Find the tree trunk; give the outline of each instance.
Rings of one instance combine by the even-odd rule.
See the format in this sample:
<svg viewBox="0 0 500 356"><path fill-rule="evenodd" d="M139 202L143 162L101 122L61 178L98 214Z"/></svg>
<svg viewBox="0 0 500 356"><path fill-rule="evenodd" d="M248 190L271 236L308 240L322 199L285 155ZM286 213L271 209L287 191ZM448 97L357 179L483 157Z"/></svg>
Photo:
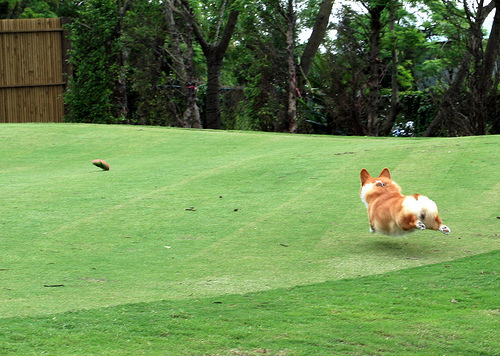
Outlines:
<svg viewBox="0 0 500 356"><path fill-rule="evenodd" d="M295 33L295 23L294 0L288 0L288 6L286 20L287 20L286 41L288 76L288 90L287 111L288 131L291 133L296 133L298 128L296 117L297 111L297 92L298 88L297 84L296 65L294 55Z"/></svg>
<svg viewBox="0 0 500 356"><path fill-rule="evenodd" d="M451 125L458 120L464 121L459 117L459 111L456 106L460 101L461 88L464 81L469 72L468 68L469 68L472 56L467 52L459 67L459 70L450 86L443 95L436 115L422 136L427 137L432 137L437 136L440 131L447 126L449 129Z"/></svg>
<svg viewBox="0 0 500 356"><path fill-rule="evenodd" d="M28 2L28 0L23 0L19 2L16 2L11 11L7 17L9 19L18 19L20 15L24 12L27 6Z"/></svg>
<svg viewBox="0 0 500 356"><path fill-rule="evenodd" d="M211 129L222 129L220 102L221 74L222 63L227 49L235 29L240 12L234 9L230 11L227 22L219 41L217 42L218 38L215 39L213 44L208 43L200 28L196 22L192 17L191 11L187 0L182 0L185 11L189 10L189 14L185 14L192 19L193 29L195 36L201 47L206 59L208 76L207 81L206 114L206 128ZM222 10L220 19L222 19L222 12L225 11L225 5ZM219 21L217 29L222 22Z"/></svg>
<svg viewBox="0 0 500 356"><path fill-rule="evenodd" d="M470 24L470 42L461 64L459 70L450 86L443 95L437 114L422 136L429 137L438 135L440 131L446 131L450 135L469 135L486 133L487 103L489 99L488 93L493 86L492 75L495 61L498 57L500 42L500 16L499 11L496 12L486 50L483 56L483 36L481 28L487 15L497 6L499 1L495 1L482 8L482 1L477 12L477 17L473 18L467 7L465 8ZM471 77L473 82L469 84L470 92L468 97L472 98L465 104L469 107L461 111L459 106L462 101L463 85L470 72L470 67L474 60L475 72Z"/></svg>
<svg viewBox="0 0 500 356"><path fill-rule="evenodd" d="M206 129L222 129L220 101L221 79L221 75L222 61L223 57L219 54L216 47L211 47L210 51L204 51L206 58L208 76L207 81L206 108L205 107L206 115Z"/></svg>
<svg viewBox="0 0 500 356"><path fill-rule="evenodd" d="M194 128L202 128L199 109L196 101L197 97L197 87L194 60L193 40L192 33L192 23L188 23L188 32L186 35L186 60L187 62L185 66L186 76L184 83L183 90L184 97L186 98L186 108L182 117L182 121L185 126L183 127Z"/></svg>
<svg viewBox="0 0 500 356"><path fill-rule="evenodd" d="M128 124L130 123L128 115L129 110L128 107L127 82L127 65L129 56L129 52L121 42L121 44L120 52L117 59L119 70L117 81L115 86L118 110L117 116L122 119ZM115 30L117 39L120 43L124 37L124 22L126 14L130 7L130 0L126 0L118 2L119 21Z"/></svg>
<svg viewBox="0 0 500 356"><path fill-rule="evenodd" d="M391 104L389 113L388 117L381 130L379 135L386 136L390 134L393 126L396 121L398 115L402 108L399 98L398 73L398 60L397 39L395 36L395 24L396 20L395 11L395 4L390 5L390 13L389 24L390 32L393 36L394 43L391 51L392 57L391 80L392 91L391 98Z"/></svg>
<svg viewBox="0 0 500 356"><path fill-rule="evenodd" d="M320 5L320 7L314 23L312 34L307 42L302 55L300 63L301 73L302 76L307 77L311 68L313 61L319 47L323 40L329 23L329 19L331 14L334 1L332 0L323 0Z"/></svg>
<svg viewBox="0 0 500 356"><path fill-rule="evenodd" d="M378 136L379 132L379 114L380 92L381 66L381 62L379 57L380 53L380 43L381 31L383 26L381 20L381 12L385 9L385 5L379 5L368 9L370 16L370 31L369 70L370 76L368 82L368 88L367 123L367 133L371 136Z"/></svg>
<svg viewBox="0 0 500 356"><path fill-rule="evenodd" d="M191 18L187 16L186 21L185 38L183 38L174 17L174 5L173 0L167 0L165 3L165 17L172 44L169 49L169 53L172 59L171 66L176 76L181 87L181 94L184 99L184 111L180 114L176 114L179 126L186 128L201 128L199 109L196 103L196 95L197 89L194 68L193 49L192 26L190 22ZM181 50L181 44L185 42L186 46L185 51Z"/></svg>
<svg viewBox="0 0 500 356"><path fill-rule="evenodd" d="M477 58L478 61L474 75L474 81L471 87L473 102L470 118L472 129L474 135L482 135L486 134L486 126L488 115L488 102L490 98L490 94L493 84L492 76L499 53L500 47L500 0L495 0L497 8L494 18L488 41L482 58ZM477 21L482 25L483 21ZM482 41L482 31L480 38Z"/></svg>

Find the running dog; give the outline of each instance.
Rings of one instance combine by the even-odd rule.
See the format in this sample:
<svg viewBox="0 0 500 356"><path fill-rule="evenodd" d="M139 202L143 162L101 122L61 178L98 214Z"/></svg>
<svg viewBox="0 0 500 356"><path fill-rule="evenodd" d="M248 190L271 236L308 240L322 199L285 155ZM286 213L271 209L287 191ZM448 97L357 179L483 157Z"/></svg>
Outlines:
<svg viewBox="0 0 500 356"><path fill-rule="evenodd" d="M370 226L370 233L378 232L386 235L397 236L404 235L418 229L423 230L425 229L438 230L445 234L450 234L450 228L443 224L438 214L438 210L436 204L427 197L417 194L407 196L401 195L401 187L391 179L389 168L384 168L377 178L372 177L366 169L362 169L360 173L361 183L361 188L360 195L362 202L366 204Z"/></svg>

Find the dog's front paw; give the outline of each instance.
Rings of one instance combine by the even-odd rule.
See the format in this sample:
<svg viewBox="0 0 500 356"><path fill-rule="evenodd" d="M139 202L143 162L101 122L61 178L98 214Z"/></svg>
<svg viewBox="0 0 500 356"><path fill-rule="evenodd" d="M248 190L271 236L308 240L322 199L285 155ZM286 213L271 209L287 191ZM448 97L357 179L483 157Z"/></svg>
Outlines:
<svg viewBox="0 0 500 356"><path fill-rule="evenodd" d="M420 221L417 222L415 227L418 229L424 230L425 228L426 230L426 227L424 223Z"/></svg>
<svg viewBox="0 0 500 356"><path fill-rule="evenodd" d="M444 225L440 227L439 230L440 231L444 233L445 234L449 234L451 232L450 228Z"/></svg>

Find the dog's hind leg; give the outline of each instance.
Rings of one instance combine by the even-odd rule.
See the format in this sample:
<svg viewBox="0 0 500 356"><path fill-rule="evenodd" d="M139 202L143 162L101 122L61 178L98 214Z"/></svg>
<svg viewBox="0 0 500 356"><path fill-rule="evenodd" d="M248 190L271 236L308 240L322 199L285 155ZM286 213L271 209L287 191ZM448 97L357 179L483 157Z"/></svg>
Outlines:
<svg viewBox="0 0 500 356"><path fill-rule="evenodd" d="M415 228L422 229L422 230L426 229L426 228L425 224L421 221L417 221L417 224L416 222Z"/></svg>
<svg viewBox="0 0 500 356"><path fill-rule="evenodd" d="M443 225L439 227L439 231L443 232L445 234L449 234L451 232L450 228L445 225Z"/></svg>
<svg viewBox="0 0 500 356"><path fill-rule="evenodd" d="M423 230L427 228L426 227L425 225L422 221L418 220L416 216L412 214L407 214L400 218L397 223L400 228L405 231L408 231L414 229L419 229Z"/></svg>
<svg viewBox="0 0 500 356"><path fill-rule="evenodd" d="M427 228L440 231L445 234L449 234L451 232L450 228L442 223L442 221L438 215L437 217L437 211L434 212L430 214L424 215L424 218L420 218L424 221Z"/></svg>

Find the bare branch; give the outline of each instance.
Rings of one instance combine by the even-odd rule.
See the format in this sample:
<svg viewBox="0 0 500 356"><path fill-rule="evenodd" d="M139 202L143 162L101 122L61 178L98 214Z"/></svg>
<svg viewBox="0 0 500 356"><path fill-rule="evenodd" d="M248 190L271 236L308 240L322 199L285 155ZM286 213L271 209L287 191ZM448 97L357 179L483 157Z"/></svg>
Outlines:
<svg viewBox="0 0 500 356"><path fill-rule="evenodd" d="M223 17L225 10L227 2L227 0L224 0L221 7L218 20L214 37L213 43L214 47L217 43L218 38L221 27L222 27Z"/></svg>

